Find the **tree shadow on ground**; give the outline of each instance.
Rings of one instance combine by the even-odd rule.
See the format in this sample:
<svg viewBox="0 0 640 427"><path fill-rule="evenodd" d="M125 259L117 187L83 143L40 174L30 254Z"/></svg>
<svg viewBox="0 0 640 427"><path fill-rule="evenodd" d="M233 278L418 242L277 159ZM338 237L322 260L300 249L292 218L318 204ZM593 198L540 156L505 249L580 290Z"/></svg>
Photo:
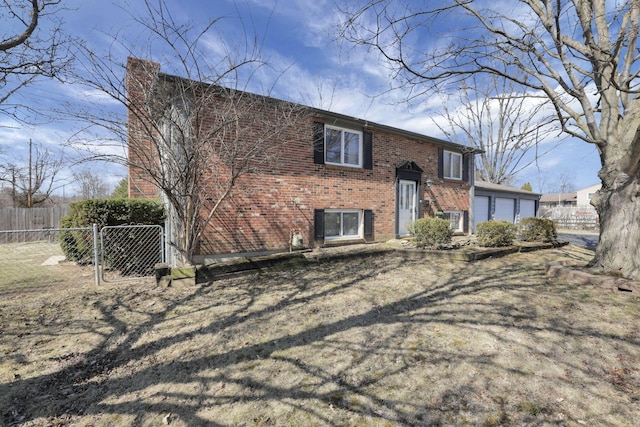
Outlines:
<svg viewBox="0 0 640 427"><path fill-rule="evenodd" d="M4 424L15 425L44 420L60 425L91 417L103 424L149 425L161 422L188 425L340 425L377 422L404 425L543 423L578 422L592 414L588 405L613 399L638 398L638 329L630 325L615 330L612 323L597 324L585 310L599 307L607 318L610 299L600 303L592 292L550 283L544 275L542 262L520 262L517 254L505 261L491 260L471 264L409 259L399 256L371 257L280 272L270 271L243 275L190 288L162 289L112 288L92 301L96 319L85 327L96 342L89 351L71 352L51 362L49 372L0 383ZM631 415L633 411L622 402L605 407L600 423ZM32 331L57 340L73 339L61 329L35 325ZM11 356L23 365L35 357L27 348ZM541 305L543 292L550 292L546 307ZM552 386L558 391L552 397L547 388Z"/></svg>

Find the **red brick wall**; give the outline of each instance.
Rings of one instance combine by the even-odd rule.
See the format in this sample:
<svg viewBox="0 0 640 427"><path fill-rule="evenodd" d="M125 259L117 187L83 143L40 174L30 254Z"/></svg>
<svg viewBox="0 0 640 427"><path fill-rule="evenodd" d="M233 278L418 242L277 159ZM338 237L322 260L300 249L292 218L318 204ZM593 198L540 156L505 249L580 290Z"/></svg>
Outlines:
<svg viewBox="0 0 640 427"><path fill-rule="evenodd" d="M438 147L429 143L412 140L374 129L370 129L373 134L373 169L369 170L318 164L313 163L312 127L314 119L310 117L297 128L299 135L283 147L283 156L271 172L259 176L249 175L239 182L231 199L224 204L202 244L201 253L243 252L270 249L283 249L288 248L291 230L301 230L306 246L314 246L321 243L314 240L314 209L371 209L374 216L374 240L382 241L394 238L396 231L396 167L408 160L415 162L423 171L422 182L429 178L434 182L428 190L422 185L422 199L430 200L430 209L421 208L421 216L433 216L437 210L469 210L469 182L438 179Z"/></svg>
<svg viewBox="0 0 640 427"><path fill-rule="evenodd" d="M148 115L144 107L148 101L148 96L151 92L151 87L158 75L160 64L135 58L129 58L127 65L126 88L129 105L127 116L128 123L129 189L129 197L138 198L157 198L158 190L150 180L145 171L155 167L157 154L151 141L149 135L151 127L144 124Z"/></svg>
<svg viewBox="0 0 640 427"><path fill-rule="evenodd" d="M321 117L301 113L281 137L278 149L279 157L259 173L243 176L237 183L230 197L221 206L200 243L199 253L207 254L288 249L292 230L298 230L302 233L305 245L312 247L320 243L314 240L314 209L329 209L336 208L373 210L374 240L382 241L394 238L396 230L396 168L405 161L412 161L423 170L422 183L428 178L434 182L428 190L421 184L422 198L430 201L430 209L421 208L421 216L432 216L436 210L469 210L469 182L438 180L438 146L430 142L414 140L373 126L367 130L373 133L373 170L314 164L313 121L323 121ZM138 171L131 169L130 174L130 189L132 196L149 197L158 194L146 184ZM272 111L265 107L264 111L252 111L253 123L258 124L271 120ZM132 121L130 132L135 132L136 121Z"/></svg>

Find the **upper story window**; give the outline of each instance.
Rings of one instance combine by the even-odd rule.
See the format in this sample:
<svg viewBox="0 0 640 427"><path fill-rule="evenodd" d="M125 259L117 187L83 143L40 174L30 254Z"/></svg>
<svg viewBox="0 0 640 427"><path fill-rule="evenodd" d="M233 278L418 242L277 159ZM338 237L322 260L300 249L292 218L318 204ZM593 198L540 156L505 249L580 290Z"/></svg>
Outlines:
<svg viewBox="0 0 640 427"><path fill-rule="evenodd" d="M330 126L325 126L325 163L356 167L362 167L362 159L363 143L362 132Z"/></svg>
<svg viewBox="0 0 640 427"><path fill-rule="evenodd" d="M313 160L315 164L327 164L344 166L369 170L373 169L373 136L372 132L365 129L360 130L332 125L328 125L318 122L314 122L313 127Z"/></svg>
<svg viewBox="0 0 640 427"><path fill-rule="evenodd" d="M462 157L461 153L452 152L444 150L442 154L443 156L442 162L443 170L443 178L462 180L463 176Z"/></svg>

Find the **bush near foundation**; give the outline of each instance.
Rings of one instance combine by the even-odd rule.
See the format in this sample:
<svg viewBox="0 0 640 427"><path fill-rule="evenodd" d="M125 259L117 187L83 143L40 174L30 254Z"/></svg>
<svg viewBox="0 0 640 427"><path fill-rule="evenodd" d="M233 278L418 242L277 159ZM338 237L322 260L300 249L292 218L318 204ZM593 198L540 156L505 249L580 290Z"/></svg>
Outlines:
<svg viewBox="0 0 640 427"><path fill-rule="evenodd" d="M428 247L437 248L445 246L450 244L452 239L452 231L448 220L437 218L422 218L417 220L413 223L410 231L412 231L414 235L414 242L418 248L423 248Z"/></svg>
<svg viewBox="0 0 640 427"><path fill-rule="evenodd" d="M513 224L507 221L498 220L500 221L490 221L479 223L476 227L476 237L479 245L487 247L500 247L512 245L516 235L517 227Z"/></svg>
<svg viewBox="0 0 640 427"><path fill-rule="evenodd" d="M528 217L521 220L519 228L519 233L521 240L529 242L551 242L557 240L557 231L555 222L549 219Z"/></svg>
<svg viewBox="0 0 640 427"><path fill-rule="evenodd" d="M85 230L72 230L76 228L90 227L96 223L100 229L105 226L113 226L133 224L138 225L163 225L165 216L163 207L155 201L130 199L93 199L70 204L69 214L61 219L61 228L69 228L69 231L62 231L60 237L60 243L67 260L85 264L93 263L93 256L92 235ZM121 252L125 254L140 253L142 257L149 248L135 246L141 246L145 243L133 238L121 244L128 247L123 247ZM124 260L110 260L113 265L118 265Z"/></svg>

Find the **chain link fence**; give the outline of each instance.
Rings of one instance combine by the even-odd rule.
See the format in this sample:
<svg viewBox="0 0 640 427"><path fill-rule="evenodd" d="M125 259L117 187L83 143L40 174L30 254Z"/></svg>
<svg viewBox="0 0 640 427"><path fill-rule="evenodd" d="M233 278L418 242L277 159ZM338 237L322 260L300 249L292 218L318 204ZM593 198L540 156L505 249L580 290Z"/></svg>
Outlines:
<svg viewBox="0 0 640 427"><path fill-rule="evenodd" d="M0 290L18 287L44 286L73 280L77 284L99 284L100 280L106 281L118 281L153 277L155 264L164 261L163 229L159 226L120 226L118 227L104 227L99 233L97 228L64 228L52 229L0 231Z"/></svg>
<svg viewBox="0 0 640 427"><path fill-rule="evenodd" d="M153 276L155 264L159 263L164 261L164 238L162 226L150 225L148 226L109 226L101 229L100 234L102 277L104 281L111 282Z"/></svg>

